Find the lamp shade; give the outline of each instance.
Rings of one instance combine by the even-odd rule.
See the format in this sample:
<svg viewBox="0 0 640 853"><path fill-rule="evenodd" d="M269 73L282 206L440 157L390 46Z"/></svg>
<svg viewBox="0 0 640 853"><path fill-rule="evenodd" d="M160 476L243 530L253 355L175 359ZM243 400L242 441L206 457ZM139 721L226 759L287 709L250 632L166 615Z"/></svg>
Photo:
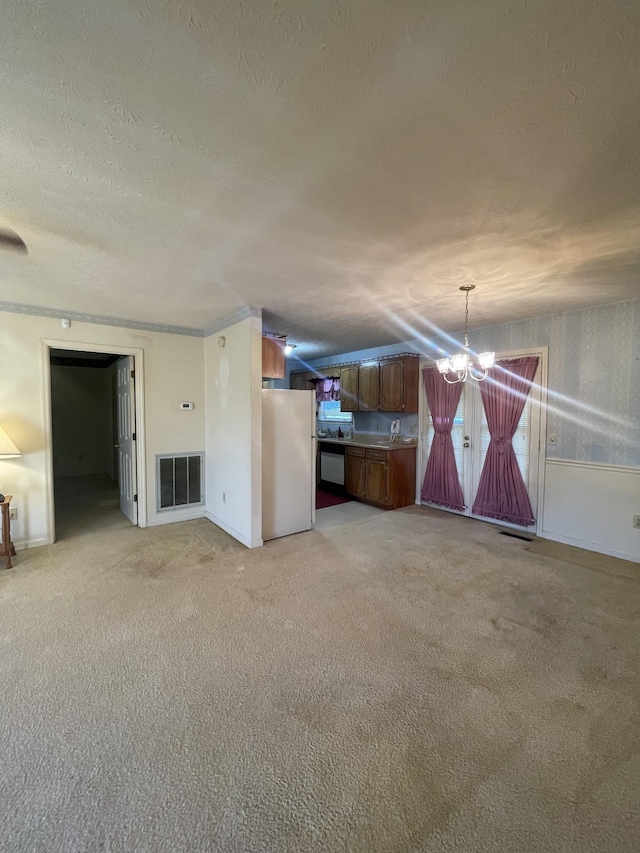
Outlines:
<svg viewBox="0 0 640 853"><path fill-rule="evenodd" d="M21 453L13 442L0 426L0 458L8 458L21 456Z"/></svg>

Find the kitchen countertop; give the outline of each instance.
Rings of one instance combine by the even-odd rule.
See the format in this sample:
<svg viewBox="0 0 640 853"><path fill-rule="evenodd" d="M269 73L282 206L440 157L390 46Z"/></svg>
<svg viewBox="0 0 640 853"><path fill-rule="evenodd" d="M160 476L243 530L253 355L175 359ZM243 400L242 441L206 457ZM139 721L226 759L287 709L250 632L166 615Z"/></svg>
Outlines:
<svg viewBox="0 0 640 853"><path fill-rule="evenodd" d="M372 449L395 449L417 447L417 438L412 438L410 443L405 443L401 436L392 440L388 438L375 439L372 435L354 435L349 439L344 437L340 438L335 436L329 437L324 437L318 436L318 442L350 446L355 446Z"/></svg>

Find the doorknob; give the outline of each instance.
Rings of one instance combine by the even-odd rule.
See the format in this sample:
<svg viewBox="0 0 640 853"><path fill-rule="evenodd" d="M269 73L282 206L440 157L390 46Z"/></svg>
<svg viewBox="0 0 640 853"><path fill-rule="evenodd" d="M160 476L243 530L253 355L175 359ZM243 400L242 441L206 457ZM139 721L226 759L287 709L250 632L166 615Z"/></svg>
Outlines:
<svg viewBox="0 0 640 853"><path fill-rule="evenodd" d="M119 448L120 446L120 444L114 444L114 446L113 444L114 448Z"/></svg>
<svg viewBox="0 0 640 853"><path fill-rule="evenodd" d="M464 438L465 441L469 441L470 437L469 435L465 435Z"/></svg>
<svg viewBox="0 0 640 853"><path fill-rule="evenodd" d="M463 446L466 448L470 447L470 442L466 441L467 442L464 442Z"/></svg>

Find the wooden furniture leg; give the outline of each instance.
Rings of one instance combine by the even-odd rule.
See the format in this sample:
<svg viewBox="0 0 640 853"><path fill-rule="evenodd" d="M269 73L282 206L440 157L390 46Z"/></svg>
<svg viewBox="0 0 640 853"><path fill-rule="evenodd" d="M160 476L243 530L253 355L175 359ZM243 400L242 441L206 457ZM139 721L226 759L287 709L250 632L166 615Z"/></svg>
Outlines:
<svg viewBox="0 0 640 853"><path fill-rule="evenodd" d="M10 524L10 503L12 496L8 494L0 505L2 512L2 549L0 552L0 556L4 556L7 570L12 568L12 564L11 557L16 555L15 548L11 539Z"/></svg>

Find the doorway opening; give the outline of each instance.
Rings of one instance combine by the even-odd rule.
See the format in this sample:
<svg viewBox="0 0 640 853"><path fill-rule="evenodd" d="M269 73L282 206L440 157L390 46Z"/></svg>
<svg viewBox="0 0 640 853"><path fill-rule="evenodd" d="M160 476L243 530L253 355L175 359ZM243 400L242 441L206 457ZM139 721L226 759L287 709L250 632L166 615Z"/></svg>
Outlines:
<svg viewBox="0 0 640 853"><path fill-rule="evenodd" d="M481 394L481 384L470 380L463 384L451 426L451 437L457 479L461 489L463 509L457 509L422 500L425 505L499 525L515 531L536 535L542 513L544 472L544 440L546 426L547 348L496 353L496 363L508 365L510 360L526 357L537 359L537 366L511 441L518 469L531 506L533 522L526 524L514 523L474 511L491 437L488 421ZM421 382L421 483L423 483L435 435L435 430L428 403L424 382Z"/></svg>
<svg viewBox="0 0 640 853"><path fill-rule="evenodd" d="M138 524L138 469L136 447L136 378L134 356L115 352L60 348L51 345L48 350L51 427L51 485L52 515L57 539L62 540L90 532L107 531L111 534L120 528Z"/></svg>

